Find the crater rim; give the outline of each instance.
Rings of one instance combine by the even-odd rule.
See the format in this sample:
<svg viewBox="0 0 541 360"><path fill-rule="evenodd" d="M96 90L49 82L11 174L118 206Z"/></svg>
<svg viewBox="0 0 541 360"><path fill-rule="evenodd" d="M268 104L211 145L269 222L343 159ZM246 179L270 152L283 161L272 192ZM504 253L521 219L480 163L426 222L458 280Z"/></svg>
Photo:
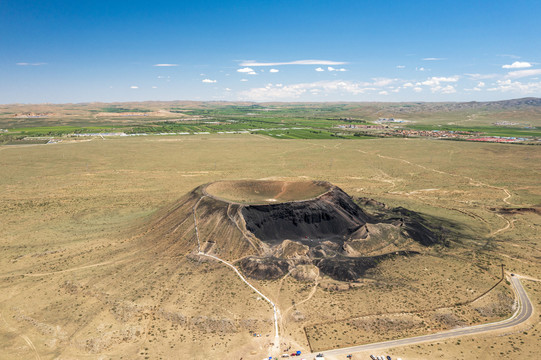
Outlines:
<svg viewBox="0 0 541 360"><path fill-rule="evenodd" d="M203 190L204 195L223 202L234 204L250 206L251 205L267 205L291 203L296 203L314 200L331 191L335 186L326 181L310 180L285 180L263 179L259 180L253 179L241 179L237 180L221 180L212 182L204 185Z"/></svg>

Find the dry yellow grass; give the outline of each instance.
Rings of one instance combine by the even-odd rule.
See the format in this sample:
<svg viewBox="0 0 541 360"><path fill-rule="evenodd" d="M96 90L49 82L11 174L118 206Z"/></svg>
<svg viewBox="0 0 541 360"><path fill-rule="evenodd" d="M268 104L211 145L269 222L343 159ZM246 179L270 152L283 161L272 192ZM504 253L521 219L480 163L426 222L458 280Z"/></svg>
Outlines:
<svg viewBox="0 0 541 360"><path fill-rule="evenodd" d="M228 353L228 358L262 359L272 338L272 311L224 265L191 257L190 244L179 244L171 256L163 249L156 253L156 244L145 242L139 230L167 206L201 184L224 179L312 179L332 182L354 196L368 196L393 206L401 206L461 225L461 238L452 238L452 248L432 250L417 257L388 261L366 280L345 291L328 279L318 279L319 284L299 282L288 276L281 281L252 281L284 311L282 326L285 341L307 349L303 326L353 317L361 327L373 314L393 311L412 312L472 298L498 279L501 263L514 272L541 278L539 262L540 216L533 213L499 214L493 208L534 206L541 203L540 181L541 147L397 139L353 141L276 140L247 135L93 140L86 142L24 147L0 147L0 315L0 359L147 358L151 359L188 357L202 360ZM486 336L470 339L404 349L402 358L426 358L427 354L465 359L468 353L482 359L483 354L529 356L539 343L539 323L531 329L517 332L508 337ZM319 347L333 347L350 342L357 335L331 326L320 331ZM480 317L476 308L490 305L484 302L454 314L463 322L490 321L500 316ZM434 312L427 315L411 315L407 320L416 323L419 316L430 326L442 325ZM202 222L202 236L213 234L214 224ZM380 338L379 330L362 334L368 341ZM177 230L189 233L193 225L188 220ZM532 283L530 293L537 297L538 283ZM509 288L502 284L501 295L509 296ZM250 332L262 333L262 337L251 337ZM455 319L443 312L441 319Z"/></svg>

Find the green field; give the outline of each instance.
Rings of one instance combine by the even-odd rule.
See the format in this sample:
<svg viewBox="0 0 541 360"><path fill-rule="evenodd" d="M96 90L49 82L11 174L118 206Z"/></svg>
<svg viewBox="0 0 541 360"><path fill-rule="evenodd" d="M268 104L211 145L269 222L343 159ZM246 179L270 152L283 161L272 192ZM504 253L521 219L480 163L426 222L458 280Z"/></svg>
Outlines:
<svg viewBox="0 0 541 360"><path fill-rule="evenodd" d="M531 106L525 99L522 106L520 99L512 102L478 103L268 103L158 102L103 104L29 105L23 109L29 113L45 114L38 118L14 116L21 113L21 106L0 105L0 129L7 129L8 133L0 133L0 144L27 136L63 136L80 133L114 132L158 134L165 133L248 131L280 139L338 139L349 138L356 139L382 135L373 132L367 133L357 129L338 129L337 125L359 125L372 124L381 117L392 117L409 121L402 124L391 124L386 136L393 136L391 129L467 131L477 132L484 136L499 136L541 138L541 107ZM493 123L503 121L516 122L518 126L494 126ZM147 116L117 116L132 113L152 113Z"/></svg>
<svg viewBox="0 0 541 360"><path fill-rule="evenodd" d="M112 126L103 125L105 126L86 127L68 126L44 126L30 127L9 129L9 134L17 135L36 136L60 136L68 134L89 133L110 132L113 130L118 130L119 128Z"/></svg>

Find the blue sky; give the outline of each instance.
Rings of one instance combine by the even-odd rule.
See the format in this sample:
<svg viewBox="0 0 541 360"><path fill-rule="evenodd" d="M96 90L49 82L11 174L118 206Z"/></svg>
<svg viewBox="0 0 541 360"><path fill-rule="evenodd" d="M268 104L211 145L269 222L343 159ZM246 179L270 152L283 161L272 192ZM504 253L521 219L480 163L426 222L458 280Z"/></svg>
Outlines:
<svg viewBox="0 0 541 360"><path fill-rule="evenodd" d="M444 1L317 1L181 1L84 1L0 0L0 103L17 103L170 100L328 101L482 101L541 95L541 1Z"/></svg>

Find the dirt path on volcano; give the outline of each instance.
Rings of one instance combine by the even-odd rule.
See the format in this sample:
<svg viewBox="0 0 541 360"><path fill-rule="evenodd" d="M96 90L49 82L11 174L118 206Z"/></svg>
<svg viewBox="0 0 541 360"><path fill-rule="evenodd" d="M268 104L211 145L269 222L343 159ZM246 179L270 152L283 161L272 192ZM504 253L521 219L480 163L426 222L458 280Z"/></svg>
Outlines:
<svg viewBox="0 0 541 360"><path fill-rule="evenodd" d="M495 215L501 218L505 221L506 221L506 225L503 227L497 230L490 233L490 236L493 236L499 233L507 230L511 228L514 228L514 221L515 223L516 219L514 219L510 221L503 216L504 215L497 214Z"/></svg>
<svg viewBox="0 0 541 360"><path fill-rule="evenodd" d="M202 199L206 195L203 195L194 206L192 209L193 213L194 225L196 234L197 242L197 255L202 256L208 257L216 260L222 263L231 268L244 283L271 305L273 311L274 319L274 325L275 335L274 342L271 346L269 350L269 355L273 355L277 356L280 352L280 342L279 325L278 325L281 320L280 312L277 306L266 296L249 282L248 282L236 267L232 264L214 255L208 254L201 251L197 218L197 207Z"/></svg>
<svg viewBox="0 0 541 360"><path fill-rule="evenodd" d="M231 204L229 204L227 209L226 211L227 215L230 220L237 228L241 233L245 239L249 242L253 249L258 253L262 250L256 246L250 236L250 233L242 229L241 227L231 214L230 215ZM241 207L237 209L237 214L239 215L239 219L242 218L240 212Z"/></svg>
<svg viewBox="0 0 541 360"><path fill-rule="evenodd" d="M320 277L318 276L315 281L313 286L310 292L306 298L301 301L296 303L288 308L284 311L283 316L285 318L289 312L290 311L297 306L302 304L310 300L314 295L316 291L319 284L319 281Z"/></svg>
<svg viewBox="0 0 541 360"><path fill-rule="evenodd" d="M2 313L0 313L0 318L9 332L11 332L22 338L27 344L35 356L35 359L40 360L41 360L41 358L35 347L33 343L28 336L25 335L20 333L15 329L9 326L7 322L4 318Z"/></svg>
<svg viewBox="0 0 541 360"><path fill-rule="evenodd" d="M283 182L280 193L277 194L274 198L278 200L280 197L281 196L286 192L287 186L287 182Z"/></svg>

